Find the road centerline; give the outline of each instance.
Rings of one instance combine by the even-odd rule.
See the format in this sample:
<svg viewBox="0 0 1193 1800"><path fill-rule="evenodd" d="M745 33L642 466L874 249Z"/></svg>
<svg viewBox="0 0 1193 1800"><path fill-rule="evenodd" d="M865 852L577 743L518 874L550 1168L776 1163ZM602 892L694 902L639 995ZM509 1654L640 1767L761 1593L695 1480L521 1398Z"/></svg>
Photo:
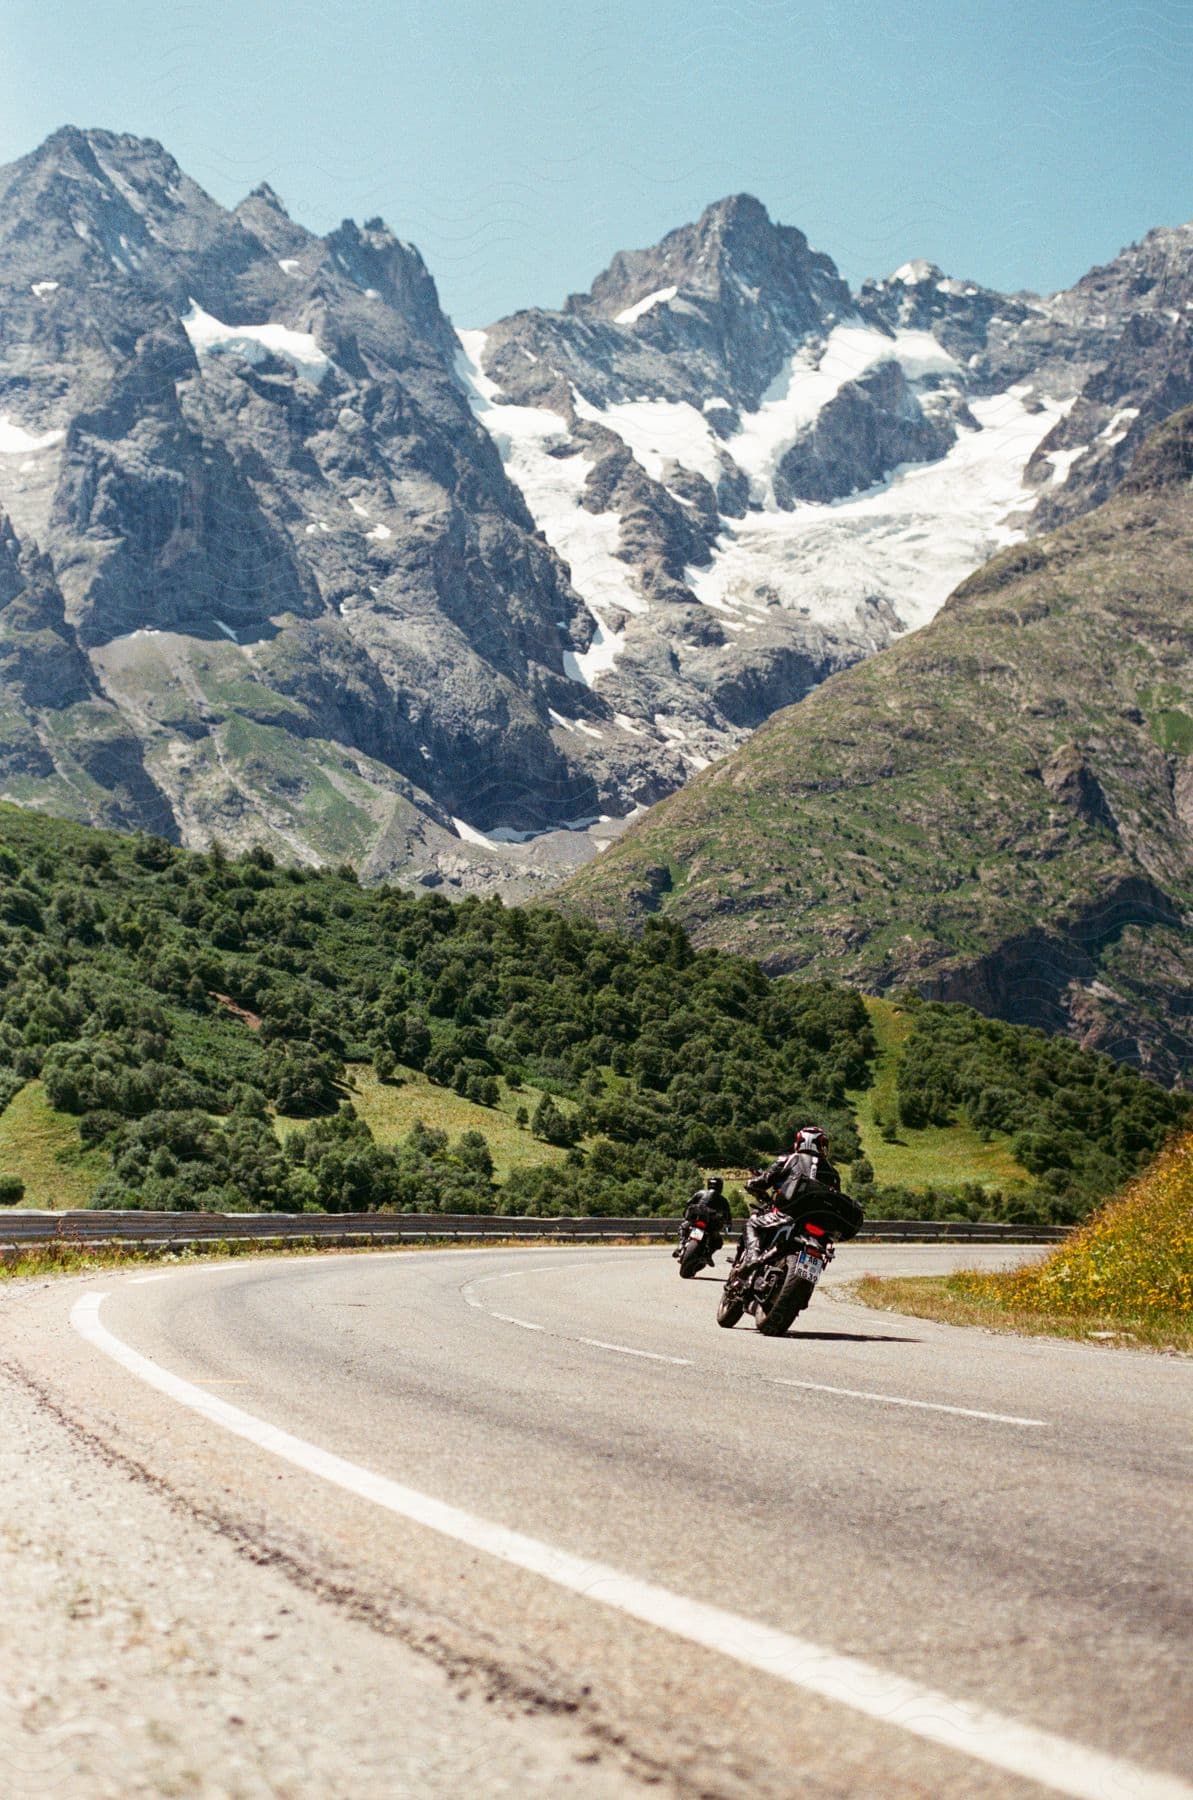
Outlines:
<svg viewBox="0 0 1193 1800"><path fill-rule="evenodd" d="M1076 1800L1105 1800L1110 1793L1128 1800L1193 1800L1193 1789L1183 1780L1095 1750L931 1688L759 1622L691 1598L464 1511L306 1441L186 1381L125 1344L104 1326L99 1315L107 1292L92 1291L77 1300L70 1314L71 1327L87 1342L145 1384L226 1431L355 1496L578 1595L916 1737L1041 1784Z"/></svg>
<svg viewBox="0 0 1193 1800"><path fill-rule="evenodd" d="M889 1395L867 1390L858 1390L795 1378L763 1377L767 1384L825 1393L897 1406L934 1411L1024 1427L1046 1428L1048 1421L905 1397Z"/></svg>
<svg viewBox="0 0 1193 1800"><path fill-rule="evenodd" d="M929 1411L1028 1429L1047 1429L1049 1421L905 1396L900 1396L795 1378L761 1376L750 1370L747 1379L790 1388L917 1410ZM584 1264L553 1264L481 1277L463 1284L460 1291L467 1305L490 1319L547 1334L561 1342L569 1342L672 1365L695 1368L693 1359L632 1347L556 1329L490 1310L472 1289L526 1275L589 1267Z"/></svg>
<svg viewBox="0 0 1193 1800"><path fill-rule="evenodd" d="M623 1354L680 1366L694 1367L691 1359L667 1355L652 1351L639 1349L589 1337L579 1337L573 1340L582 1344Z"/></svg>

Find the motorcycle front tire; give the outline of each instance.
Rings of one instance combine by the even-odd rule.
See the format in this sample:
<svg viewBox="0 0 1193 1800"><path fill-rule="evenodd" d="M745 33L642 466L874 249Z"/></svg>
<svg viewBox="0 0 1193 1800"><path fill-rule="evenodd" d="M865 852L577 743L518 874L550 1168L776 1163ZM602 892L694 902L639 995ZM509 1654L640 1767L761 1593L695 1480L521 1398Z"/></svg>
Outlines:
<svg viewBox="0 0 1193 1800"><path fill-rule="evenodd" d="M717 1323L725 1329L732 1329L744 1314L744 1302L735 1295L722 1296L717 1307Z"/></svg>
<svg viewBox="0 0 1193 1800"><path fill-rule="evenodd" d="M680 1260L679 1272L682 1279L692 1279L704 1265L706 1258L706 1252L703 1244L697 1241L686 1248Z"/></svg>
<svg viewBox="0 0 1193 1800"><path fill-rule="evenodd" d="M789 1257L782 1286L769 1308L756 1314L756 1328L761 1335L780 1336L787 1332L797 1315L807 1306L813 1291L812 1284L796 1273L798 1256Z"/></svg>

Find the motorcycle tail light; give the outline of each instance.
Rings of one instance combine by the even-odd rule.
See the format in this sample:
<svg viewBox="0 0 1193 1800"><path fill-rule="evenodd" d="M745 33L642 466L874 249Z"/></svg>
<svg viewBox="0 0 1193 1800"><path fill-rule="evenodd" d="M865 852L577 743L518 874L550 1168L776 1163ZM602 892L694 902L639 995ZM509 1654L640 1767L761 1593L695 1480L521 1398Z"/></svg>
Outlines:
<svg viewBox="0 0 1193 1800"><path fill-rule="evenodd" d="M824 1229L816 1225L806 1221L804 1228L807 1232L816 1237L822 1237L826 1235Z"/></svg>

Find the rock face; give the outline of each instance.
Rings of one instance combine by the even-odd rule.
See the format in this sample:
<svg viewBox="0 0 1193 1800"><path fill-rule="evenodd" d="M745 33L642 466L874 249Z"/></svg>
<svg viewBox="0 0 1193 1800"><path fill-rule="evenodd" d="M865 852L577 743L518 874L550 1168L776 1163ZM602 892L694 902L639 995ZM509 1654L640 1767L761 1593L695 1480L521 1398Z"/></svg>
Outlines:
<svg viewBox="0 0 1193 1800"><path fill-rule="evenodd" d="M557 312L529 310L462 338L474 407L544 534L564 560L596 623L595 649L574 668L623 714L675 743L692 769L717 756L781 704L931 618L955 584L997 550L1091 507L1115 488L1146 430L1193 397L1193 226L1155 233L1060 296L1003 296L916 261L851 295L832 263L748 196L733 196L649 250L619 254L589 290Z"/></svg>
<svg viewBox="0 0 1193 1800"><path fill-rule="evenodd" d="M1001 554L958 588L932 623L830 681L762 727L746 745L657 808L561 892L563 903L630 926L656 911L676 916L700 942L757 954L772 971L838 977L878 992L906 987L1050 1030L1062 1029L1167 1081L1189 1080L1193 1064L1193 408L1148 438L1115 495L1088 516Z"/></svg>
<svg viewBox="0 0 1193 1800"><path fill-rule="evenodd" d="M372 873L441 876L437 859L466 849L453 817L483 831L548 831L663 783L601 701L564 673L563 644L585 645L592 629L562 565L538 535L488 436L475 422L452 367L459 347L419 256L377 220L317 239L293 223L267 188L229 215L208 198L155 143L68 129L0 176L0 495L9 519L1 552L8 599L3 614L8 797L205 842L266 840L285 855L355 857ZM117 771L119 802L76 780L77 763ZM601 768L582 752L595 741L555 720L599 721L608 738ZM499 861L501 845L466 845Z"/></svg>
<svg viewBox="0 0 1193 1800"><path fill-rule="evenodd" d="M772 712L929 617L958 579L1042 518L1084 509L1114 485L1148 419L1188 396L1189 232L1159 232L1063 296L1008 299L915 263L853 296L830 260L747 195L724 200L650 249L625 253L559 312L525 311L482 332L454 332L420 256L376 218L314 237L262 185L229 213L194 184L157 143L67 128L0 174L0 509L6 516L4 605L0 796L206 843L214 836L309 860L353 858L368 876L528 893L588 858L623 822L737 744Z"/></svg>

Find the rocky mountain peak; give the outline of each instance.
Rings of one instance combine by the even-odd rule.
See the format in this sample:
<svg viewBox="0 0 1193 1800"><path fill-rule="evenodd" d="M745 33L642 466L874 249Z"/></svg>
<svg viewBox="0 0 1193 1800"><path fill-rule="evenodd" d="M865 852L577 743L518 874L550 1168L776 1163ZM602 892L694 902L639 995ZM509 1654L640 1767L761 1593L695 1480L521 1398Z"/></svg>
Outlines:
<svg viewBox="0 0 1193 1800"><path fill-rule="evenodd" d="M67 124L51 133L38 148L21 161L26 167L57 170L77 175L83 173L108 182L137 178L145 187L155 183L166 189L185 179L176 161L157 140L98 128L82 128Z"/></svg>
<svg viewBox="0 0 1193 1800"><path fill-rule="evenodd" d="M829 257L810 249L806 236L798 229L773 222L764 205L750 194L731 195L706 208L696 221L671 231L657 245L643 250L619 252L595 280L589 294L569 296L566 311L633 324L654 308L638 311L644 298L661 292L684 303L760 307L799 334L851 310L849 291Z"/></svg>
<svg viewBox="0 0 1193 1800"><path fill-rule="evenodd" d="M261 181L251 191L247 198L249 200L258 200L271 209L285 217L289 217L286 207L280 197L267 181Z"/></svg>
<svg viewBox="0 0 1193 1800"><path fill-rule="evenodd" d="M67 127L55 133L33 153L0 171L0 275L32 282L57 281L71 294L85 280L103 307L110 283L131 279L170 289L186 306L181 287L201 259L215 257L222 267L243 266L257 250L238 222L180 170L174 159L154 140L101 130Z"/></svg>

